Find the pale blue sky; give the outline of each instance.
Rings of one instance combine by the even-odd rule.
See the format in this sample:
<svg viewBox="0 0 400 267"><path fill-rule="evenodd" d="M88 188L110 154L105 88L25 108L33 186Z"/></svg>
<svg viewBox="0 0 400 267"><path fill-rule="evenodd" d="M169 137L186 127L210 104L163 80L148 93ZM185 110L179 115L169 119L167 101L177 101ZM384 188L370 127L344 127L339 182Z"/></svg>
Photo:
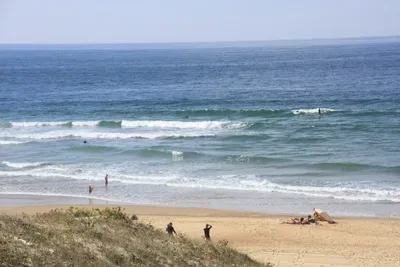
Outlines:
<svg viewBox="0 0 400 267"><path fill-rule="evenodd" d="M0 43L116 43L169 42L198 42L221 41L303 39L337 38L400 35L400 0L246 0L108 0L0 0Z"/></svg>

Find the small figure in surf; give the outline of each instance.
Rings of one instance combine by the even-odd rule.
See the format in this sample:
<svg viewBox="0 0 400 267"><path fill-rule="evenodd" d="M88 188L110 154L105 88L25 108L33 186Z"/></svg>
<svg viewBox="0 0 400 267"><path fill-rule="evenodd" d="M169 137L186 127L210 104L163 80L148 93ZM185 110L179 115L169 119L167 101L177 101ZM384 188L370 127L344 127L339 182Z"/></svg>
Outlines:
<svg viewBox="0 0 400 267"><path fill-rule="evenodd" d="M166 230L168 234L173 235L175 233L176 236L177 234L173 226L172 227L172 222L170 222L167 226Z"/></svg>
<svg viewBox="0 0 400 267"><path fill-rule="evenodd" d="M86 144L87 142L88 141L84 140L83 143Z"/></svg>
<svg viewBox="0 0 400 267"><path fill-rule="evenodd" d="M187 119L190 117L186 116L183 118Z"/></svg>
<svg viewBox="0 0 400 267"><path fill-rule="evenodd" d="M93 185L89 185L89 194L91 194L94 188L94 186Z"/></svg>
<svg viewBox="0 0 400 267"><path fill-rule="evenodd" d="M212 227L212 225L208 224L207 223L204 229L203 228L204 232L205 240L207 240L207 241L211 239L210 234L210 230Z"/></svg>
<svg viewBox="0 0 400 267"><path fill-rule="evenodd" d="M321 110L322 109L318 108L318 112L321 116Z"/></svg>
<svg viewBox="0 0 400 267"><path fill-rule="evenodd" d="M108 185L108 175L107 173L104 179L105 183L106 188Z"/></svg>

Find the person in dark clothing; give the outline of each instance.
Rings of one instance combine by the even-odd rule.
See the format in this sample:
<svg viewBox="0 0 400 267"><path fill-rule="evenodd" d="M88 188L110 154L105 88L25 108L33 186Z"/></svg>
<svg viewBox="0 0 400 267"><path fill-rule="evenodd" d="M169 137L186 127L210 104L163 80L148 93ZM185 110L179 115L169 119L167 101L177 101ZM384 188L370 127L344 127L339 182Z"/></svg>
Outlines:
<svg viewBox="0 0 400 267"><path fill-rule="evenodd" d="M89 185L89 193L93 193L92 192L94 188L94 186L93 185Z"/></svg>
<svg viewBox="0 0 400 267"><path fill-rule="evenodd" d="M105 181L105 185L107 188L108 184L108 175L107 173L104 179Z"/></svg>
<svg viewBox="0 0 400 267"><path fill-rule="evenodd" d="M169 233L167 234L173 235L175 232L175 235L177 234L176 231L175 231L173 225L172 227L172 222L170 222L167 226L166 231Z"/></svg>
<svg viewBox="0 0 400 267"><path fill-rule="evenodd" d="M210 230L212 227L212 225L206 224L205 228L203 229L204 231L204 235L206 240L210 240Z"/></svg>

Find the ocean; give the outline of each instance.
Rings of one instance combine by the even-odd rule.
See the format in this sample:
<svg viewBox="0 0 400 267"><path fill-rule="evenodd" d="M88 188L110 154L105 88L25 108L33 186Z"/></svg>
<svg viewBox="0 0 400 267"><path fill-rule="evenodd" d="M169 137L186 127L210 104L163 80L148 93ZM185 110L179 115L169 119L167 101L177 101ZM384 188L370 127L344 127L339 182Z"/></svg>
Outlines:
<svg viewBox="0 0 400 267"><path fill-rule="evenodd" d="M285 214L310 214L315 206L337 216L359 216L400 217L400 42L376 42L372 40L354 43L271 45L196 46L128 47L71 47L0 49L0 194L23 194L76 197L89 200L96 199L131 204L219 208ZM103 178L109 174L109 186L105 188ZM94 193L88 194L89 184L94 184Z"/></svg>

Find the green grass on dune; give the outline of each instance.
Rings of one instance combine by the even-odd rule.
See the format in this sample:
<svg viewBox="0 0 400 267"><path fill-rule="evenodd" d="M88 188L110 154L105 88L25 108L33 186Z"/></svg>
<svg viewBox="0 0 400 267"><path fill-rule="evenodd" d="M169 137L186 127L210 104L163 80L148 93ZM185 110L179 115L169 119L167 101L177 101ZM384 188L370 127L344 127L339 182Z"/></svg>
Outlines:
<svg viewBox="0 0 400 267"><path fill-rule="evenodd" d="M43 214L16 216L0 215L0 267L47 266L89 266L104 267L117 266L192 267L213 266L217 267L232 266L267 267L272 265L259 263L227 246L203 242L194 241L182 236L171 237L163 231L154 228L150 225L139 223L135 215L129 216L120 208L91 209L71 208L67 210L54 210Z"/></svg>

